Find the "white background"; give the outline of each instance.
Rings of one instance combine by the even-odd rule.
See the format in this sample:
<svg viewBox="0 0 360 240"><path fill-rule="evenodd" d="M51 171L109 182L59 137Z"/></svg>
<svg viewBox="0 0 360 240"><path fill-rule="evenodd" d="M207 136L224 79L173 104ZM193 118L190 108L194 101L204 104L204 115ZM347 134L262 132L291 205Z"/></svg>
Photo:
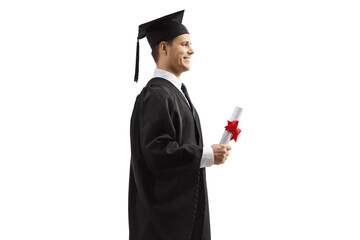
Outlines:
<svg viewBox="0 0 360 240"><path fill-rule="evenodd" d="M135 98L152 75L155 67L147 40L143 39L140 44L141 53L139 84L133 83L137 30L139 24L179 10L186 9L183 23L189 28L195 51L191 64L193 69L182 76L201 118L205 144L210 145L219 141L226 123L236 104L244 109L240 122L241 133L237 143L231 143L233 148L226 165L209 167L207 174L213 240L234 239L258 240L271 239L360 239L360 115L359 111L360 49L360 9L356 1L255 1L133 1L1 1L0 8L0 240L19 239L128 239L127 205L130 151L129 124Z"/></svg>

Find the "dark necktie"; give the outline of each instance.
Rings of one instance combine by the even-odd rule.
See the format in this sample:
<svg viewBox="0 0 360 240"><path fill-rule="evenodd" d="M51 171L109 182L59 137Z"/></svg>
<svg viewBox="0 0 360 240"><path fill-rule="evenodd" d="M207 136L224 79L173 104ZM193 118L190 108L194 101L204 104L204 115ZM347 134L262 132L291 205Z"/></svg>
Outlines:
<svg viewBox="0 0 360 240"><path fill-rule="evenodd" d="M189 95L185 85L184 86L183 82L181 88L188 101L194 117L195 119L195 111Z"/></svg>

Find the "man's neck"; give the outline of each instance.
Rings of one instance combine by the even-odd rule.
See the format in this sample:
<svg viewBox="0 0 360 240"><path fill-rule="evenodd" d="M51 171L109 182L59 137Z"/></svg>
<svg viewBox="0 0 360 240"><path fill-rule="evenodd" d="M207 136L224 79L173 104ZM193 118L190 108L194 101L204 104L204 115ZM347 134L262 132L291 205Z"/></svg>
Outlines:
<svg viewBox="0 0 360 240"><path fill-rule="evenodd" d="M181 73L176 73L170 69L160 65L157 65L156 68L166 71L172 74L178 78L179 79L180 79Z"/></svg>

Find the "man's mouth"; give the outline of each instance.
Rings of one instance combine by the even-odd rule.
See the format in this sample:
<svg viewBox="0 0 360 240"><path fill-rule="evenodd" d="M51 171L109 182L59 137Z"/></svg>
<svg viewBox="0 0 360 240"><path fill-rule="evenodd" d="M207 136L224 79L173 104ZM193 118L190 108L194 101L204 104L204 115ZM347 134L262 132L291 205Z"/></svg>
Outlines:
<svg viewBox="0 0 360 240"><path fill-rule="evenodd" d="M190 63L190 57L184 57L185 60Z"/></svg>

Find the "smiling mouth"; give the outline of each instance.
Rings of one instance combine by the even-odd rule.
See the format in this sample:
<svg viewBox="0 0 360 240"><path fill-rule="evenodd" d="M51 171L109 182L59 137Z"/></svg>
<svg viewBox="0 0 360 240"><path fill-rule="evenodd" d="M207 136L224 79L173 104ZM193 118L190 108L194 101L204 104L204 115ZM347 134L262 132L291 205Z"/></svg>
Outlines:
<svg viewBox="0 0 360 240"><path fill-rule="evenodd" d="M184 57L185 60L190 63L190 57Z"/></svg>

